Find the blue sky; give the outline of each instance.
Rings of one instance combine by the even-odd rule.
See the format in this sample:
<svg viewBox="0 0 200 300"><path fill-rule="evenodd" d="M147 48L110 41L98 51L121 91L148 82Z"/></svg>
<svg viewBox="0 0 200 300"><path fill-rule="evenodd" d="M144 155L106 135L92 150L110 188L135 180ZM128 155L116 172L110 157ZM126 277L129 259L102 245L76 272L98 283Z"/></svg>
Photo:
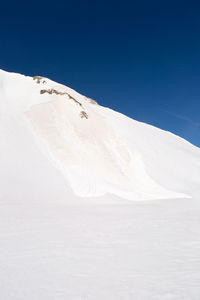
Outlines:
<svg viewBox="0 0 200 300"><path fill-rule="evenodd" d="M177 134L200 147L200 1L141 1L46 1L21 1L5 1L1 2L0 19L0 68L29 75L42 75L67 85L88 96L97 100L100 104L110 107L138 120L148 123Z"/></svg>

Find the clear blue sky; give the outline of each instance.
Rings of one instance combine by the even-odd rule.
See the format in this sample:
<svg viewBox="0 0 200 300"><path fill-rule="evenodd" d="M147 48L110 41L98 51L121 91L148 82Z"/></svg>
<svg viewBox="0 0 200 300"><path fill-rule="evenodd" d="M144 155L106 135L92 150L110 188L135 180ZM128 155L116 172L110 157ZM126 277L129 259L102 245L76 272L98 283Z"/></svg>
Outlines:
<svg viewBox="0 0 200 300"><path fill-rule="evenodd" d="M172 1L168 0L150 1L86 1L36 1L2 1L0 11L0 68L29 75L42 75L67 85L86 95L95 99L101 104L122 112L135 119L146 122L179 135L196 145L200 147L200 1Z"/></svg>

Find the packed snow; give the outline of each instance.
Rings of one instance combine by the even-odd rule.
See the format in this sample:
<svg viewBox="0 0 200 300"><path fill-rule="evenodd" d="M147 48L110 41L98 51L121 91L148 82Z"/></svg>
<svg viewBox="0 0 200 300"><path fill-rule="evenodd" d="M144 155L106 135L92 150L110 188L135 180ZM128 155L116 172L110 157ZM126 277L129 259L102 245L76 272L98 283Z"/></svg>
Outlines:
<svg viewBox="0 0 200 300"><path fill-rule="evenodd" d="M0 70L0 77L0 235L0 298L7 300L18 299L22 300L27 299L107 300L160 299L200 299L200 150L188 142L170 133L134 120L112 110L101 106L91 99L84 96L67 87L42 77L29 77Z"/></svg>

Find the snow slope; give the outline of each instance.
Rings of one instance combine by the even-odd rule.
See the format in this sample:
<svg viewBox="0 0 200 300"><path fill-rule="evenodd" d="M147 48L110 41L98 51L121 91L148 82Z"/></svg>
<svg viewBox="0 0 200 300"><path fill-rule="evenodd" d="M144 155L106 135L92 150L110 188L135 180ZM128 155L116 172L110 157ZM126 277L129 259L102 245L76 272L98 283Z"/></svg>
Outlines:
<svg viewBox="0 0 200 300"><path fill-rule="evenodd" d="M138 122L112 110L99 105L89 98L83 96L68 87L56 83L46 78L32 77L0 71L0 248L0 293L3 299L128 299L200 299L199 281L200 277L200 240L199 235L200 221L200 149L172 134L143 123ZM143 200L141 203L128 200Z"/></svg>
<svg viewBox="0 0 200 300"><path fill-rule="evenodd" d="M199 150L183 140L171 134L130 119L120 114L96 104L87 98L66 87L53 82L45 78L36 77L36 78L27 77L17 74L11 74L1 71L1 129L4 136L1 140L3 144L13 143L13 139L23 139L20 152L25 151L24 144L29 144L26 140L34 137L35 142L39 148L62 173L75 193L80 196L98 196L110 193L132 200L143 200L191 196L190 185L197 181L198 186L199 164ZM188 178L187 172L191 173L192 178Z"/></svg>

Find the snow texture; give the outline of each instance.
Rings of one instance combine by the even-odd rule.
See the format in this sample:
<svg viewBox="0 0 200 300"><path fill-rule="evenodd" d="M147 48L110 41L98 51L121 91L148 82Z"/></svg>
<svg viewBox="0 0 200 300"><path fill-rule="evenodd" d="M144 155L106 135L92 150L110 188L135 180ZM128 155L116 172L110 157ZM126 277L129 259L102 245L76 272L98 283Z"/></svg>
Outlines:
<svg viewBox="0 0 200 300"><path fill-rule="evenodd" d="M101 300L164 299L200 299L200 203L200 149L177 136L154 127L131 119L110 109L100 106L91 99L81 95L69 88L42 77L28 77L18 74L0 71L0 262L0 289L1 299L8 300L16 299L67 300L89 299Z"/></svg>

